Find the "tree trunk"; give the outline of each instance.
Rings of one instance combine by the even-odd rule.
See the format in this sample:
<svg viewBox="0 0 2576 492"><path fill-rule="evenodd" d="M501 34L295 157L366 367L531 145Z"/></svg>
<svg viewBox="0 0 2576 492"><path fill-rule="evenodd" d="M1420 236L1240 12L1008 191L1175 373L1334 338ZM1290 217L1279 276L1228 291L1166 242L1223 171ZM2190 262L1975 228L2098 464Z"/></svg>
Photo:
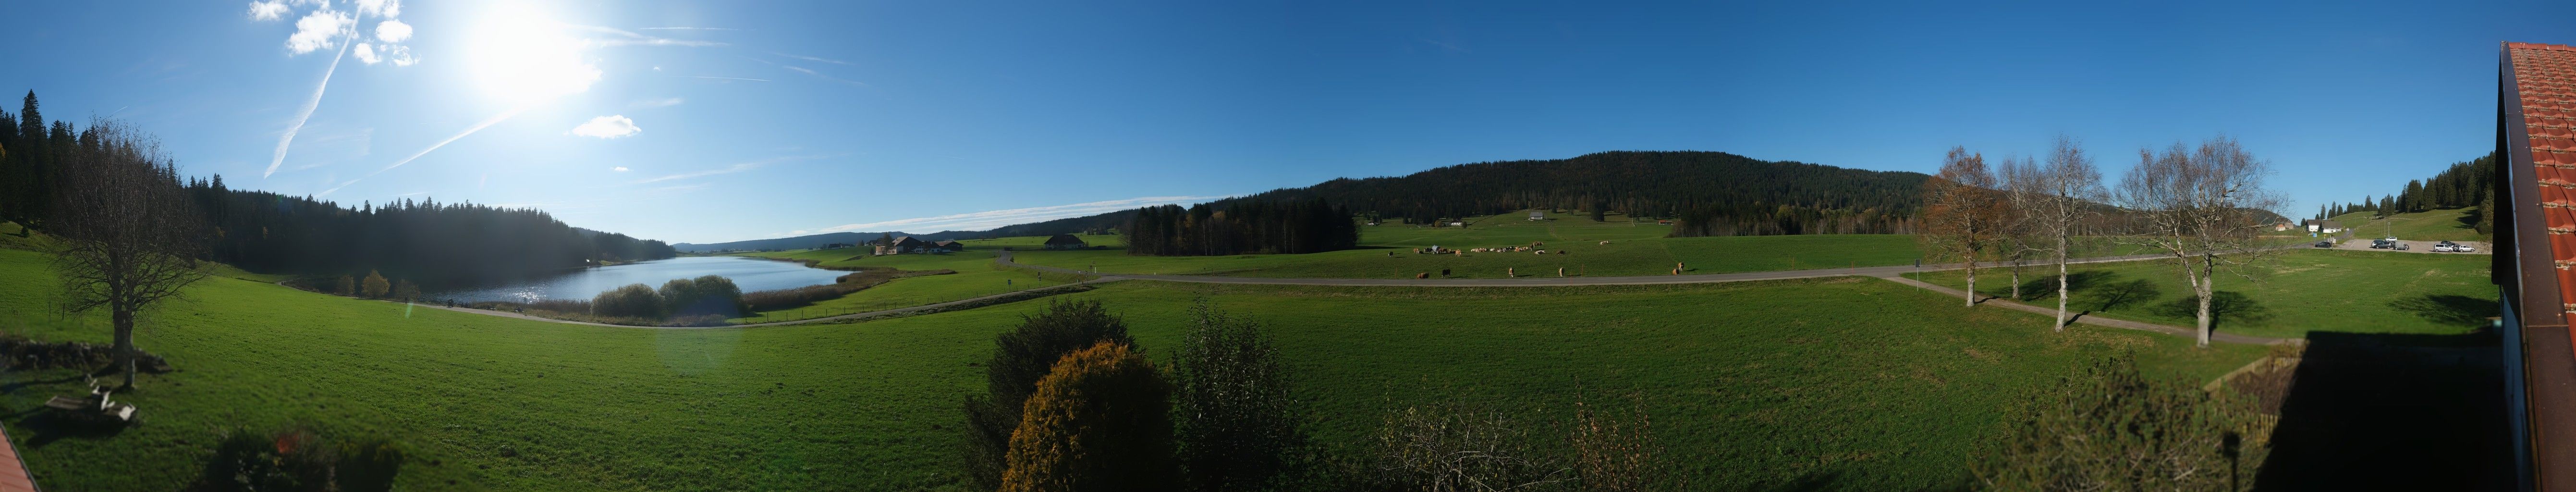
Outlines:
<svg viewBox="0 0 2576 492"><path fill-rule="evenodd" d="M2205 348L2209 346L2213 328L2212 310L2214 294L2214 255L2203 254L2201 269L2195 289L2199 298L2197 310L2198 347Z"/></svg>
<svg viewBox="0 0 2576 492"><path fill-rule="evenodd" d="M2069 323L2067 315L2068 310L2069 278L2067 259L2067 240L2061 234L2056 252L2059 275L2058 304L2054 329L2062 332Z"/></svg>
<svg viewBox="0 0 2576 492"><path fill-rule="evenodd" d="M1966 278L1966 307L1975 307L1977 303L1977 298L1978 292L1976 288L1976 270L1977 263L1971 254L1967 263Z"/></svg>
<svg viewBox="0 0 2576 492"><path fill-rule="evenodd" d="M120 305L113 307L111 316L114 334L114 349L117 356L113 366L123 369L123 389L129 390L135 387L135 377L137 366L133 339L134 317L133 310L129 307Z"/></svg>
<svg viewBox="0 0 2576 492"><path fill-rule="evenodd" d="M2023 260L2020 253L2016 253L2016 258L2014 258L2011 276L2011 298L2017 301L2022 299L2021 286L2022 285L2021 272L2023 265Z"/></svg>

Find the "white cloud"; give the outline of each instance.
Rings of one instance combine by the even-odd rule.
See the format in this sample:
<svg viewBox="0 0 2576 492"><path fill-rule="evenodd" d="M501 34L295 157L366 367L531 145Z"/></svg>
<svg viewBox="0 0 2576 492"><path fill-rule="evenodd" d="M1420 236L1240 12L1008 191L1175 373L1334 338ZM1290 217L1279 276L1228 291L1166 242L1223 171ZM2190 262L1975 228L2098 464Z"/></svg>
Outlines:
<svg viewBox="0 0 2576 492"><path fill-rule="evenodd" d="M253 20L266 21L282 19L289 11L288 7L283 1L277 0L255 1L249 3L249 15Z"/></svg>
<svg viewBox="0 0 2576 492"><path fill-rule="evenodd" d="M636 181L635 184L641 184L672 180L692 178L749 171L771 164L788 161L818 159L823 156L789 156L763 160L738 163L722 168L670 175Z"/></svg>
<svg viewBox="0 0 2576 492"><path fill-rule="evenodd" d="M382 58L378 56L374 48L368 43L359 43L354 46L353 56L364 63L372 65L381 62Z"/></svg>
<svg viewBox="0 0 2576 492"><path fill-rule="evenodd" d="M302 54L338 46L338 38L354 34L356 20L345 14L325 8L313 12L296 21L297 31L291 35L286 44L290 51L295 54Z"/></svg>
<svg viewBox="0 0 2576 492"><path fill-rule="evenodd" d="M381 41L391 43L403 42L413 35L413 27L406 23L396 20L387 20L379 23L375 32L375 37Z"/></svg>
<svg viewBox="0 0 2576 492"><path fill-rule="evenodd" d="M826 232L863 231L883 231L909 228L925 230L916 232L934 232L940 230L984 230L1003 226L1064 218L1079 217L1156 205L1197 203L1226 197L1220 196L1169 196L1165 197L1144 197L1073 204L988 211L835 226L819 229Z"/></svg>
<svg viewBox="0 0 2576 492"><path fill-rule="evenodd" d="M356 0L355 3L360 14L370 16L391 18L399 16L401 7L400 0ZM400 40L387 40L391 42Z"/></svg>
<svg viewBox="0 0 2576 492"><path fill-rule="evenodd" d="M640 132L640 128L634 124L632 120L621 115L599 116L574 128L571 132L576 135L608 139L624 137Z"/></svg>
<svg viewBox="0 0 2576 492"><path fill-rule="evenodd" d="M631 170L630 168L622 166L619 166L611 168L616 172L627 172Z"/></svg>
<svg viewBox="0 0 2576 492"><path fill-rule="evenodd" d="M682 104L685 100L675 97L671 98L655 99L638 101L629 105L634 108L659 108L675 106Z"/></svg>

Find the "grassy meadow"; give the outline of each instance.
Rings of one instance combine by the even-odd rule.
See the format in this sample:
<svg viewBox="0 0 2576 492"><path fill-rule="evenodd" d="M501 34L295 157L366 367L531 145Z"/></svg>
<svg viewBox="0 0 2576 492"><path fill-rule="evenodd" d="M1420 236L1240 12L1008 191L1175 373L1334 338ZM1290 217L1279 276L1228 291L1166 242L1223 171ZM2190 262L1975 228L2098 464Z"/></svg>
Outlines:
<svg viewBox="0 0 2576 492"><path fill-rule="evenodd" d="M147 315L138 342L179 370L141 378L139 390L117 396L140 407L142 423L110 433L56 426L35 409L46 397L81 391L74 370L14 372L0 398L10 436L39 480L55 490L167 491L196 476L218 433L238 425L262 431L297 425L333 438L391 437L415 457L398 478L398 489L573 490L959 490L953 467L960 398L980 389L993 336L1040 306L1024 303L862 323L739 329L649 329L575 326L444 311L309 293L254 281L214 277ZM1998 420L2005 400L2046 384L2087 358L2135 350L2153 374L2204 381L2262 355L2263 347L2229 345L2203 350L2170 336L2086 328L2050 334L2042 317L2005 310L1961 308L1952 300L1875 279L1842 278L1710 285L1487 289L1219 286L1124 282L1064 297L1101 300L1126 317L1149 355L1168 357L1192 299L1202 297L1268 326L1295 372L1292 380L1325 440L1346 444L1370 430L1388 408L1434 400L1472 400L1533 420L1561 419L1574 388L1644 394L1667 454L1685 460L1699 488L1738 489L1805 483L1852 489L1922 489L1959 484L1963 457ZM106 340L100 316L64 318L45 311L52 278L41 253L0 249L0 330L45 340Z"/></svg>
<svg viewBox="0 0 2576 492"><path fill-rule="evenodd" d="M2221 273L2216 291L2217 331L2269 337L2303 337L2309 331L2428 334L2460 334L2475 330L2496 312L2496 287L2489 282L2490 255L2428 254L2369 251L2295 249L2265 269L2260 282ZM2075 266L2071 273L2072 308L2097 316L2193 327L2196 305L2178 269L2169 261L2139 261ZM2039 266L2024 272L2023 302L2047 306L2056 305L2055 267ZM1979 292L2006 297L2011 287L2007 270L1987 269L1980 272ZM1964 286L1963 271L1922 274L1924 281L1955 287Z"/></svg>
<svg viewBox="0 0 2576 492"><path fill-rule="evenodd" d="M756 253L745 253L741 255L818 261L824 267L874 266L910 271L951 270L958 273L900 278L837 298L807 306L761 312L728 321L738 324L808 319L860 312L924 305L1069 283L1077 280L1061 274L1040 275L1035 272L997 268L992 260L999 246L976 245L965 251L948 254L919 254L868 256L865 247Z"/></svg>
<svg viewBox="0 0 2576 492"><path fill-rule="evenodd" d="M1290 278L1407 278L1448 269L1454 278L1500 278L1511 272L1523 276L1555 276L1561 267L1567 276L1667 275L1679 262L1690 274L1909 264L1921 256L1911 235L1832 235L1665 238L1670 226L1631 222L1616 214L1598 223L1581 214L1549 214L1550 220L1529 221L1525 212L1472 219L1467 227L1428 227L1391 223L1360 227L1362 248L1311 254L1174 257L1129 256L1115 246L1077 251L1030 251L1015 253L1016 261L1025 264L1100 271L1104 273L1189 274ZM1527 246L1538 242L1550 254L1516 253L1415 254L1414 248L1470 249Z"/></svg>
<svg viewBox="0 0 2576 492"><path fill-rule="evenodd" d="M2375 238L2394 235L2402 240L2449 241L2490 241L2489 237L2476 231L2473 226L2475 208L2457 208L2398 214L2392 218L2373 218L2376 212L2354 212L2331 218L2354 230L2354 236L2358 238Z"/></svg>

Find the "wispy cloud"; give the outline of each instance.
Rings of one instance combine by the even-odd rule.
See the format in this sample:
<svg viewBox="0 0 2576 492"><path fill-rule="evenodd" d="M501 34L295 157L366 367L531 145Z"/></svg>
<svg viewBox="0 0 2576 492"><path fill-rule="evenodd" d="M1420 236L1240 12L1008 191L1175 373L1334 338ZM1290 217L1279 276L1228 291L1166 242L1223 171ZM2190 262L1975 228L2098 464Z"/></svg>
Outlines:
<svg viewBox="0 0 2576 492"><path fill-rule="evenodd" d="M622 166L617 166L612 168L613 171L618 172L627 172L631 170L630 168Z"/></svg>
<svg viewBox="0 0 2576 492"><path fill-rule="evenodd" d="M651 46L719 47L728 46L728 43L696 40L686 40L658 37L614 28L599 26L576 26L571 27L612 35L611 38L589 40L593 44L604 47L617 46L632 46L636 45Z"/></svg>
<svg viewBox="0 0 2576 492"><path fill-rule="evenodd" d="M721 168L662 176L633 182L633 184L642 184L681 179L685 179L724 174L736 173L753 170L769 165L783 162L818 159L823 156L786 156L768 159L738 163Z"/></svg>
<svg viewBox="0 0 2576 492"><path fill-rule="evenodd" d="M710 76L688 76L694 78L708 79L731 80L748 81L771 82L771 80L765 79L732 77Z"/></svg>
<svg viewBox="0 0 2576 492"><path fill-rule="evenodd" d="M402 166L448 144L480 131L492 125L508 119L526 110L527 106L520 106L506 111L472 126L459 133L364 176L341 183L316 195L317 196L326 196L349 185L365 179Z"/></svg>
<svg viewBox="0 0 2576 492"><path fill-rule="evenodd" d="M630 104L630 107L641 109L659 108L675 106L685 103L682 98L673 97L673 98L654 99L638 101Z"/></svg>
<svg viewBox="0 0 2576 492"><path fill-rule="evenodd" d="M783 65L784 68L827 80L840 83L849 84L862 87L873 87L866 83L853 80L844 79L823 74L813 70L802 67L795 66Z"/></svg>
<svg viewBox="0 0 2576 492"><path fill-rule="evenodd" d="M607 139L614 139L633 135L640 132L640 128L630 119L621 115L598 116L572 129L571 133L575 135Z"/></svg>
<svg viewBox="0 0 2576 492"><path fill-rule="evenodd" d="M275 174L289 150L293 140L316 109L326 90L339 62L344 56L348 48L347 43L342 43L342 50L340 54L335 54L324 75L309 99L300 109L293 121L282 135L274 149L272 162L263 173L262 178ZM351 31L348 35L354 37L355 32Z"/></svg>
<svg viewBox="0 0 2576 492"><path fill-rule="evenodd" d="M785 57L825 63L844 65L852 65L850 62L813 56L784 53L773 52L774 55Z"/></svg>
<svg viewBox="0 0 2576 492"><path fill-rule="evenodd" d="M820 228L825 232L866 231L886 231L904 229L922 229L914 232L931 232L939 230L982 230L1009 225L1065 218L1079 217L1155 205L1196 203L1227 197L1223 196L1157 196L1027 208L998 210L844 225Z"/></svg>

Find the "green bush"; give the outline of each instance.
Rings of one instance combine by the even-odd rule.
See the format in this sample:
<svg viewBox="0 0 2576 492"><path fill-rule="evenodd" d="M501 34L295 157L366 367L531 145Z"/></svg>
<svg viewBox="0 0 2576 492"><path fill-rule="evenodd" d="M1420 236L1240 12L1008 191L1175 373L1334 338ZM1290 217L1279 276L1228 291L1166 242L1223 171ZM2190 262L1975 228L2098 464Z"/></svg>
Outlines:
<svg viewBox="0 0 2576 492"><path fill-rule="evenodd" d="M1130 492L1177 491L1180 484L1174 453L1170 400L1171 390L1148 360L1122 343L1103 342L1065 356L1038 385L1026 404L1024 418L1009 443L1008 465L999 490L1007 492L1109 491Z"/></svg>
<svg viewBox="0 0 2576 492"><path fill-rule="evenodd" d="M2269 452L2268 440L2275 418L2260 414L2252 400L2232 393L2211 394L2188 382L2150 380L2138 374L2133 356L2123 355L2097 361L2029 400L1991 448L1972 459L1972 471L1985 487L1996 490L2069 491L2088 490L2240 491L2254 487L2253 477Z"/></svg>
<svg viewBox="0 0 2576 492"><path fill-rule="evenodd" d="M1180 441L1180 454L1190 490L1212 492L1268 490L1287 472L1294 452L1307 443L1292 408L1296 404L1289 392L1285 372L1277 350L1254 322L1230 318L1202 298L1193 308L1193 319L1172 364L1176 386L1176 432Z"/></svg>
<svg viewBox="0 0 2576 492"><path fill-rule="evenodd" d="M630 284L619 288L602 293L594 297L591 308L593 315L607 317L626 317L648 319L661 319L664 315L664 298L650 287L643 284Z"/></svg>
<svg viewBox="0 0 2576 492"><path fill-rule="evenodd" d="M194 490L213 492L252 491L377 492L389 490L405 459L404 453L387 441L362 441L333 446L314 434L294 430L275 433L264 433L236 430L218 438L214 454Z"/></svg>
<svg viewBox="0 0 2576 492"><path fill-rule="evenodd" d="M713 274L692 279L676 279L666 282L658 293L661 298L661 313L671 316L702 316L713 315L724 318L739 317L745 310L742 292L730 279Z"/></svg>

